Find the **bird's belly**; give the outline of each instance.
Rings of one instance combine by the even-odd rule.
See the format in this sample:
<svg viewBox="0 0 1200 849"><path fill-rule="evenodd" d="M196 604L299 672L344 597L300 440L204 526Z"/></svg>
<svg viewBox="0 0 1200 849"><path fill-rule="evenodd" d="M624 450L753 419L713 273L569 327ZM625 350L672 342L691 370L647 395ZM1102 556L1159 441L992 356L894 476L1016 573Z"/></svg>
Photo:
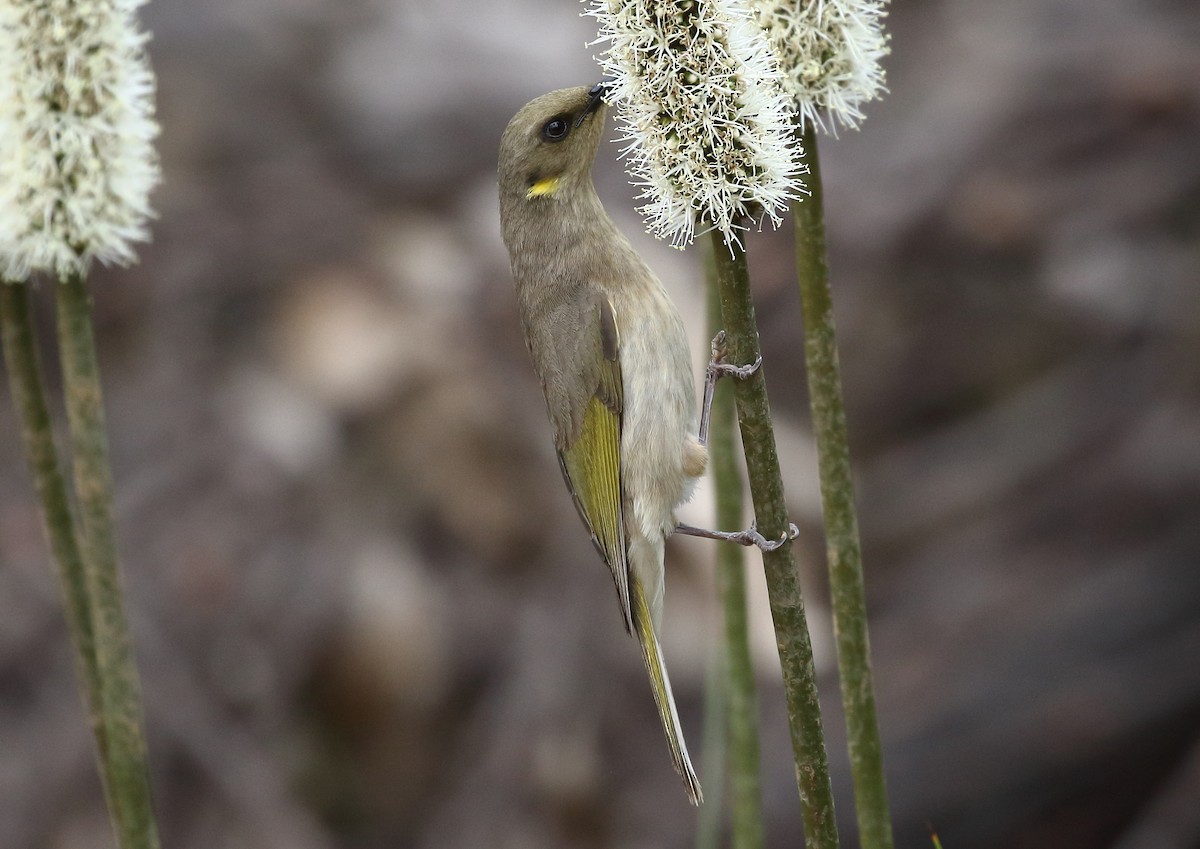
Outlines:
<svg viewBox="0 0 1200 849"><path fill-rule="evenodd" d="M673 510L689 496L693 481L684 471L685 444L696 423L695 394L688 346L681 318L663 292L653 299L654 310L642 310L636 319L620 321L621 362L625 396L622 443L622 476L627 506L643 535L650 539L670 533L674 526Z"/></svg>

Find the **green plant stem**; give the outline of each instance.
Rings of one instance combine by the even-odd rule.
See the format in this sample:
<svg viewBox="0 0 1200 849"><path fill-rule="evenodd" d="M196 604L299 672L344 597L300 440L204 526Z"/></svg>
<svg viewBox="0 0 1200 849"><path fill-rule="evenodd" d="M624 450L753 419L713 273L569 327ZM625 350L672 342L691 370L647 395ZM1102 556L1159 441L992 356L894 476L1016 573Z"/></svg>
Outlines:
<svg viewBox="0 0 1200 849"><path fill-rule="evenodd" d="M771 611L781 665L806 838L807 849L831 849L839 845L827 755L823 736L812 649L791 542L763 555ZM789 524L766 389L764 367L745 380L734 380L738 418L758 529L766 538L781 538ZM726 246L719 232L711 234L720 287L722 315L727 337L729 362L748 365L759 355L759 340L750 290L748 266L743 247Z"/></svg>
<svg viewBox="0 0 1200 849"><path fill-rule="evenodd" d="M872 681L862 560L851 475L850 456L827 264L822 190L816 138L810 122L802 140L810 170L807 183L812 196L793 205L796 239L797 267L802 307L807 375L817 449L837 651L860 838L863 849L891 849L893 842Z"/></svg>
<svg viewBox="0 0 1200 849"><path fill-rule="evenodd" d="M705 671L703 737L703 773L707 797L706 802L698 807L694 849L720 849L722 844L723 804L727 768L726 703L725 687L726 671L724 640L714 639Z"/></svg>
<svg viewBox="0 0 1200 849"><path fill-rule="evenodd" d="M91 607L83 563L77 542L67 488L61 471L42 380L28 283L11 283L0 281L0 331L11 394L21 419L23 439L30 473L41 508L44 534L55 562L65 605L65 613L74 648L76 669L96 741L100 762L104 763L105 741L104 729L99 720L100 692L91 617Z"/></svg>
<svg viewBox="0 0 1200 849"><path fill-rule="evenodd" d="M79 540L93 609L92 621L99 682L101 717L106 744L104 753L110 810L121 849L157 849L159 843L152 805L139 683L129 630L123 609L112 509L112 478L109 463L99 374L92 329L89 297L82 277L74 275L62 280L56 288L59 349L70 434L72 462L81 533Z"/></svg>
<svg viewBox="0 0 1200 849"><path fill-rule="evenodd" d="M716 548L718 582L724 610L724 675L732 817L732 849L761 849L765 843L762 806L758 711L753 664L750 647L744 548L734 545L721 545ZM717 384L712 404L708 445L716 499L715 528L736 529L743 526L743 487L736 451L735 430L736 414L732 382L726 379ZM709 337L713 337L723 326L719 286L711 241L706 254Z"/></svg>

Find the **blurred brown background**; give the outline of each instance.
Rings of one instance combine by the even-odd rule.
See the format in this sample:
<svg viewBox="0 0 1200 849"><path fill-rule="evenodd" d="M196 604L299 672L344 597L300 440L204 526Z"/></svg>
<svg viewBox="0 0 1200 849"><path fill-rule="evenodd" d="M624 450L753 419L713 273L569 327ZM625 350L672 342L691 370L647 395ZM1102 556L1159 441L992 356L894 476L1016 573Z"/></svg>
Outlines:
<svg viewBox="0 0 1200 849"><path fill-rule="evenodd" d="M558 475L540 397L521 341L497 218L494 163L501 128L523 102L548 89L595 81L591 24L572 1L156 0L145 12L157 72L165 181L154 197L159 218L137 268L93 275L128 598L142 666L158 810L169 849L376 849L380 847L690 847L696 818L672 772L635 646L622 632L608 577L583 534ZM864 128L823 144L834 282L868 574L878 698L899 847L928 847L931 823L948 849L1200 847L1200 45L1200 9L1193 0L916 0L891 9L890 96L869 108ZM5 392L0 411L0 846L11 849L97 849L111 845L54 582ZM855 846L824 585L814 456L808 429L789 233L754 237L751 255L771 391L818 649L846 846ZM670 550L666 648L693 751L700 748L702 677L716 627L709 544L680 540ZM770 846L800 845L798 807L758 559L752 556ZM612 144L596 165L601 197L670 287L691 323L698 376L704 348L696 250L678 253L644 236ZM685 517L709 524L703 492Z"/></svg>

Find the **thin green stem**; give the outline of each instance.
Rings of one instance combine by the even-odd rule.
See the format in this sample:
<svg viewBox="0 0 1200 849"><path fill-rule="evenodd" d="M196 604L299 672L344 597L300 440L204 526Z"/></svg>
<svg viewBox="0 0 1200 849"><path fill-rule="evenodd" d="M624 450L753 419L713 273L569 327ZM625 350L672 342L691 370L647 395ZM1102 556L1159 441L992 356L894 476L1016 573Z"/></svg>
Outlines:
<svg viewBox="0 0 1200 849"><path fill-rule="evenodd" d="M103 726L99 719L100 691L91 618L91 607L83 563L79 549L66 484L61 471L43 385L30 297L30 284L0 282L0 331L11 394L21 419L23 439L30 473L41 508L44 534L55 562L65 605L65 613L74 648L76 669L102 764L106 746Z"/></svg>
<svg viewBox="0 0 1200 849"><path fill-rule="evenodd" d="M807 182L812 196L793 206L796 238L797 270L801 297L808 382L816 440L837 651L860 838L863 849L892 849L893 839L872 681L862 560L851 474L850 457L827 262L822 191L816 138L810 122L802 140L810 170Z"/></svg>
<svg viewBox="0 0 1200 849"><path fill-rule="evenodd" d="M726 669L725 650L723 640L715 638L705 671L703 738L703 772L706 791L706 803L698 806L694 849L720 849L722 841L723 803L727 768Z"/></svg>
<svg viewBox="0 0 1200 849"><path fill-rule="evenodd" d="M838 846L838 835L817 691L814 659L791 542L763 555L771 611L782 670L797 777L808 849L831 849ZM766 389L764 366L747 379L735 381L736 403L752 498L759 531L769 538L782 538L789 524ZM759 355L759 343L745 252L741 246L726 247L719 232L713 232L713 240L730 363L749 364Z"/></svg>
<svg viewBox="0 0 1200 849"><path fill-rule="evenodd" d="M89 296L82 278L74 274L57 285L58 336L66 406L69 424L74 482L80 518L80 543L93 610L92 618L99 683L101 715L106 743L104 754L111 816L121 849L157 849L159 842L152 806L140 691L132 643L123 608L112 511L112 478L109 462L99 373L92 330Z"/></svg>
<svg viewBox="0 0 1200 849"><path fill-rule="evenodd" d="M758 710L752 657L750 649L744 547L733 545L720 545L716 548L718 581L724 609L724 643L726 710L729 747L728 755L731 792L733 849L761 849L764 844L764 827L762 807ZM737 459L735 434L736 413L732 382L725 380L718 383L713 397L708 444L716 498L715 528L734 530L743 526L743 484ZM706 254L709 338L723 328L719 285L711 241Z"/></svg>

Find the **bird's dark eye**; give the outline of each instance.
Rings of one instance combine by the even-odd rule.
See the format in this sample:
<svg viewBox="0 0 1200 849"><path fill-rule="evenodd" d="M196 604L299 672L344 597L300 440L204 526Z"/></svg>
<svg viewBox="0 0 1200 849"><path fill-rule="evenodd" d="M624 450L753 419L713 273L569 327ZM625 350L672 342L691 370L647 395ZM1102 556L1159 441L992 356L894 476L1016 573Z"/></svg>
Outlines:
<svg viewBox="0 0 1200 849"><path fill-rule="evenodd" d="M566 119L562 117L555 117L548 121L542 128L542 135L545 140L549 142L557 142L563 140L568 134L570 125Z"/></svg>

